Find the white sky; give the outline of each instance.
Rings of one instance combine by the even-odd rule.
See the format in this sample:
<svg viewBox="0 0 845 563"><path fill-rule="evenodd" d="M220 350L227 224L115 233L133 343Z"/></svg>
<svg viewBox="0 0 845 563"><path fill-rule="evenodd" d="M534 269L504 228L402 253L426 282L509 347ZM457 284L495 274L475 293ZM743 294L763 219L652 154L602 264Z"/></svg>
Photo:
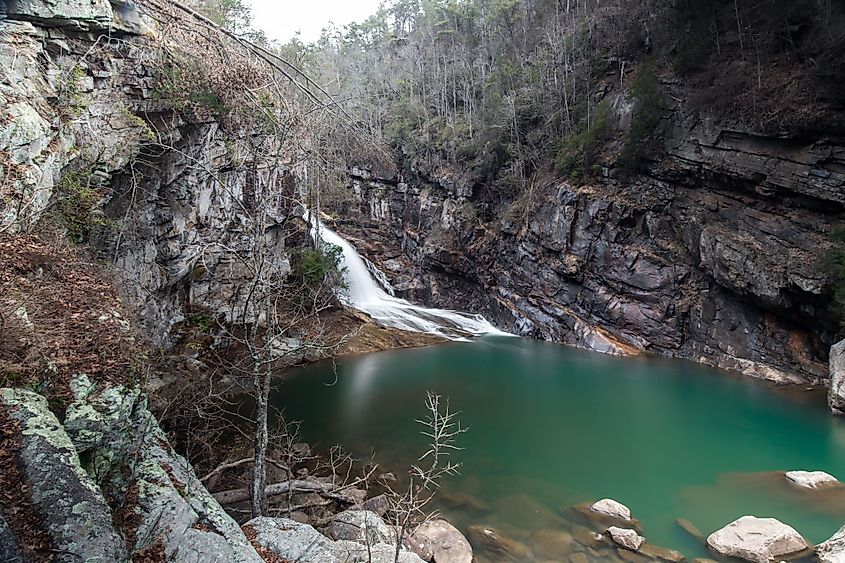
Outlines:
<svg viewBox="0 0 845 563"><path fill-rule="evenodd" d="M376 12L381 0L246 0L252 5L254 17L253 25L266 33L269 38L285 42L293 38L297 30L301 31L301 40L306 43L318 40L322 29L332 22L339 28L354 21L359 23Z"/></svg>

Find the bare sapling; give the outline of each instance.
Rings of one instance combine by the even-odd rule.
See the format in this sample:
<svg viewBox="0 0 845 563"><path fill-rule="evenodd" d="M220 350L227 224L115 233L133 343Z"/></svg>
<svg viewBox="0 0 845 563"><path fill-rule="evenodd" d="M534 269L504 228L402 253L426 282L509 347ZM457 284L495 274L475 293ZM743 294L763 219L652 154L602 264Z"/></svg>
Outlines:
<svg viewBox="0 0 845 563"><path fill-rule="evenodd" d="M404 540L421 524L433 516L426 508L435 496L441 485L443 478L459 474L462 463L453 461L451 455L462 450L457 444L457 438L467 430L462 427L458 418L460 412L451 411L449 401L438 394L428 391L426 401L427 417L415 420L423 427L421 434L430 440L428 448L410 468L407 486L394 490L393 485L385 482L396 536L395 563L398 563L400 554Z"/></svg>

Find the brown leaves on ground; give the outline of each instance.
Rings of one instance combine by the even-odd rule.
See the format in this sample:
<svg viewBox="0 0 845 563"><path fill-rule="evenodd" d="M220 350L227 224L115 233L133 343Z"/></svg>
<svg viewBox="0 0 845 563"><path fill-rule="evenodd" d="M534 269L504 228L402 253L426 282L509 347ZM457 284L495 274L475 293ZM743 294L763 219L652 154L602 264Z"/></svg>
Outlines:
<svg viewBox="0 0 845 563"><path fill-rule="evenodd" d="M62 403L69 397L68 382L73 375L85 373L95 382L109 381L127 383L136 380L143 362L130 318L103 267L83 254L81 249L63 242L51 242L35 236L16 235L0 239L0 386L31 387Z"/></svg>
<svg viewBox="0 0 845 563"><path fill-rule="evenodd" d="M19 422L11 418L4 408L0 405L0 469L0 508L4 518L18 542L18 547L25 561L36 563L50 562L54 560L54 552L50 537L47 533L39 515L32 505L29 491L31 486L24 480L24 473L20 467L19 452L21 447L20 436L21 429Z"/></svg>

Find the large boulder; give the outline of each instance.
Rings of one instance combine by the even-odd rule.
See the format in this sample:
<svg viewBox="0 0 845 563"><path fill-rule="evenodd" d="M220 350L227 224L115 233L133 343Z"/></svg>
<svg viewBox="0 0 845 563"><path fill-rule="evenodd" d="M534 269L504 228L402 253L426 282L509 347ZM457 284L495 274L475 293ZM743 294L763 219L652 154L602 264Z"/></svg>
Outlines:
<svg viewBox="0 0 845 563"><path fill-rule="evenodd" d="M434 519L425 522L417 528L409 538L408 542L417 554L426 553L431 553L431 560L435 563L471 563L473 559L473 552L470 544L460 531L447 521L442 519Z"/></svg>
<svg viewBox="0 0 845 563"><path fill-rule="evenodd" d="M67 27L82 30L99 30L106 29L111 25L113 12L111 5L108 0L7 0L6 5L7 16L11 19L19 19L31 21L43 26Z"/></svg>
<svg viewBox="0 0 845 563"><path fill-rule="evenodd" d="M790 483L800 488L813 489L824 488L838 485L839 481L831 475L822 471L790 471L785 473L785 476Z"/></svg>
<svg viewBox="0 0 845 563"><path fill-rule="evenodd" d="M284 518L259 517L250 521L244 527L244 531L258 548L287 561L295 561L299 563L393 563L395 555L395 543L380 543L368 545L348 540L333 541L309 525L300 523ZM425 563L416 554L403 548L399 553L399 563Z"/></svg>
<svg viewBox="0 0 845 563"><path fill-rule="evenodd" d="M760 518L753 516L744 516L710 535L707 539L707 544L716 554L727 557L733 557L757 563L767 563L805 550L809 547L805 539L793 528L773 518Z"/></svg>
<svg viewBox="0 0 845 563"><path fill-rule="evenodd" d="M367 510L347 510L336 515L327 527L327 535L334 540L343 540L352 541L363 544L374 545L381 543L394 543L398 540L394 531L375 513Z"/></svg>
<svg viewBox="0 0 845 563"><path fill-rule="evenodd" d="M126 561L127 555L123 540L113 527L111 511L99 487L82 467L76 449L64 429L51 411L45 398L35 393L18 389L1 389L0 394L0 406L10 418L20 424L20 450L18 454L23 475L30 492L29 500L36 513L41 517L43 525L59 555L56 561L83 561L94 563Z"/></svg>
<svg viewBox="0 0 845 563"><path fill-rule="evenodd" d="M832 412L836 414L845 414L845 338L832 346L830 350L829 357L830 386L828 394L828 405Z"/></svg>
<svg viewBox="0 0 845 563"><path fill-rule="evenodd" d="M823 563L845 563L845 526L844 526L829 539L816 547L816 553L819 559Z"/></svg>

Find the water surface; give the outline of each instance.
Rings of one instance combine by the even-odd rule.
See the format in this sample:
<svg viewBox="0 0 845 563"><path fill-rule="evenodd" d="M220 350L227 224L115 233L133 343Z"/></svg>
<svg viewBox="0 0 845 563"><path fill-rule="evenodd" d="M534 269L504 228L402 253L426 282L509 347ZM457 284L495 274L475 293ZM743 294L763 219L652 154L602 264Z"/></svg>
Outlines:
<svg viewBox="0 0 845 563"><path fill-rule="evenodd" d="M338 442L361 458L373 451L383 467L398 472L416 459L425 444L413 419L422 417L427 389L448 397L469 431L461 437L463 474L444 482L440 508L459 528L474 524L491 525L529 544L532 530L567 528L573 519L568 507L610 496L630 507L650 542L680 550L690 557L706 554L701 544L677 527L676 518L686 518L707 534L745 514L775 517L793 526L811 542L825 541L845 522L845 497L836 493L805 493L788 486L780 475L767 473L792 469L823 470L845 479L845 422L828 415L819 397L798 401L763 384L683 361L616 358L526 339L490 337L468 343L458 342L418 349L384 352L342 359L336 364L320 363L294 371L272 400L294 419L301 420L304 439L325 447Z"/></svg>

